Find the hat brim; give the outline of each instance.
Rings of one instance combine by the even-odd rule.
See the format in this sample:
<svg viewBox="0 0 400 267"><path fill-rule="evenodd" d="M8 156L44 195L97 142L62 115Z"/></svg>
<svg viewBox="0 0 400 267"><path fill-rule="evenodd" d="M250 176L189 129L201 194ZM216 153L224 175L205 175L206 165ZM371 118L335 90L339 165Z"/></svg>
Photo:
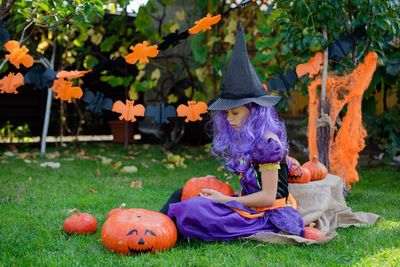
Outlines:
<svg viewBox="0 0 400 267"><path fill-rule="evenodd" d="M222 110L226 110L230 109L250 103L255 103L261 106L273 106L277 104L280 100L282 98L279 96L274 96L267 95L263 96L250 98L235 99L231 99L221 98L216 99L213 103L209 105L208 110L213 111Z"/></svg>

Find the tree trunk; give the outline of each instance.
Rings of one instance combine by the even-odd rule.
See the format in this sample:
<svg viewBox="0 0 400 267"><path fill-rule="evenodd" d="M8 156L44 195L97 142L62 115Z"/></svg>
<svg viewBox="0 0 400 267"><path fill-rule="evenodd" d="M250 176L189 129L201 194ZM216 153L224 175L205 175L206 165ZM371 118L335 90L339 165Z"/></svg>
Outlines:
<svg viewBox="0 0 400 267"><path fill-rule="evenodd" d="M326 98L326 88L328 72L328 47L324 52L324 58L322 78L321 92L320 103L320 113L318 126L317 131L317 139L318 155L320 162L324 164L327 168L329 172L330 169L329 164L329 155L330 133L330 122L329 118L330 108L330 104ZM323 30L324 39L327 39L327 31L326 26Z"/></svg>

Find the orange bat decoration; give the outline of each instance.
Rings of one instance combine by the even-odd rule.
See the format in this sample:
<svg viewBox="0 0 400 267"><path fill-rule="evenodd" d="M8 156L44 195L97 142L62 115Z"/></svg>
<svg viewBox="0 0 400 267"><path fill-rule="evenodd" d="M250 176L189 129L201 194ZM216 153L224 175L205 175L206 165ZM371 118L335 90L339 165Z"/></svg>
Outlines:
<svg viewBox="0 0 400 267"><path fill-rule="evenodd" d="M139 104L138 105L134 105L134 101L128 100L126 100L126 104L125 104L121 101L117 101L113 104L112 111L116 112L117 113L121 113L121 116L119 116L120 121L121 120L132 121L132 122L136 121L135 115L136 116L141 116L143 117L145 113L145 109L143 105Z"/></svg>
<svg viewBox="0 0 400 267"><path fill-rule="evenodd" d="M21 64L28 68L32 66L34 61L33 57L27 54L29 50L25 45L21 47L20 46L19 42L14 40L9 40L4 46L6 49L10 54L6 55L6 58L9 59L10 63L14 65L15 67L19 69Z"/></svg>
<svg viewBox="0 0 400 267"><path fill-rule="evenodd" d="M52 91L56 93L55 98L60 99L66 101L68 101L68 103L72 103L72 98L76 98L79 99L82 97L83 93L81 88L79 87L73 87L71 81L65 80L61 78L58 79L57 79L53 82Z"/></svg>
<svg viewBox="0 0 400 267"><path fill-rule="evenodd" d="M75 70L71 71L63 71L65 70L58 72L56 77L59 78L69 79L82 77L83 76L88 73L92 71L93 70L79 71Z"/></svg>
<svg viewBox="0 0 400 267"><path fill-rule="evenodd" d="M213 17L208 12L207 16L195 22L196 25L190 28L189 31L189 32L191 35L196 34L203 30L204 31L212 29L211 26L217 23L221 20L221 15L219 14Z"/></svg>
<svg viewBox="0 0 400 267"><path fill-rule="evenodd" d="M311 78L315 75L319 73L323 66L321 66L323 63L323 53L321 52L317 52L314 57L310 58L307 63L303 64L299 64L296 68L296 72L298 77L299 78L303 76L308 73L308 77Z"/></svg>
<svg viewBox="0 0 400 267"><path fill-rule="evenodd" d="M15 73L10 73L7 76L3 77L0 81L0 93L12 93L17 94L16 88L22 85L24 85L24 77L21 73L13 74Z"/></svg>
<svg viewBox="0 0 400 267"><path fill-rule="evenodd" d="M207 113L207 108L208 108L207 104L203 102L189 101L187 106L183 104L179 105L177 109L177 113L179 117L186 117L185 122L193 121L202 120L202 118L199 114Z"/></svg>
<svg viewBox="0 0 400 267"><path fill-rule="evenodd" d="M159 52L158 47L157 45L149 46L147 41L143 41L145 42L137 44L134 46L130 46L130 48L133 52L125 56L125 61L129 64L134 64L139 60L140 64L141 63L149 62L148 57L152 58L157 56Z"/></svg>

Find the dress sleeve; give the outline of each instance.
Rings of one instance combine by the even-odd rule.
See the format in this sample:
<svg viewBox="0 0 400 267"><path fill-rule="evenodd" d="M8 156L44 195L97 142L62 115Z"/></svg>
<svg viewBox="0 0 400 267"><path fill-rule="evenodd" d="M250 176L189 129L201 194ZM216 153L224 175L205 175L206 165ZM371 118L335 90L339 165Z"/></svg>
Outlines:
<svg viewBox="0 0 400 267"><path fill-rule="evenodd" d="M284 158L285 152L283 147L279 139L276 135L272 134L267 134L264 138L257 143L254 149L253 154L253 159L255 164L262 165L273 163L278 163L279 166L280 161ZM272 165L266 165L269 166L274 166Z"/></svg>

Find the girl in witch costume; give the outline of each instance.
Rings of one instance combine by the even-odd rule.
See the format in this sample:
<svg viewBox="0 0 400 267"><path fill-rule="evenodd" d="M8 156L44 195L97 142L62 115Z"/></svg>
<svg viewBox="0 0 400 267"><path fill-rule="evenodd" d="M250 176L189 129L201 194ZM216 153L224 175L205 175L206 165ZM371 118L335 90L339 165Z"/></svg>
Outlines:
<svg viewBox="0 0 400 267"><path fill-rule="evenodd" d="M283 231L290 234L302 236L308 231L299 212L295 208L295 201L288 191L288 168L286 164L286 158L288 147L284 123L279 118L273 106L279 101L280 97L267 95L248 57L242 26L239 23L232 57L222 80L220 97L208 107L212 111L213 141L212 153L222 158L227 169L235 173L239 176L242 188L240 196L227 196L210 189L203 189L201 196L181 201L181 189L174 193L160 211L171 217L176 223L179 232L186 238L198 238L208 241L220 240L225 241L248 236L261 232L278 232Z"/></svg>

